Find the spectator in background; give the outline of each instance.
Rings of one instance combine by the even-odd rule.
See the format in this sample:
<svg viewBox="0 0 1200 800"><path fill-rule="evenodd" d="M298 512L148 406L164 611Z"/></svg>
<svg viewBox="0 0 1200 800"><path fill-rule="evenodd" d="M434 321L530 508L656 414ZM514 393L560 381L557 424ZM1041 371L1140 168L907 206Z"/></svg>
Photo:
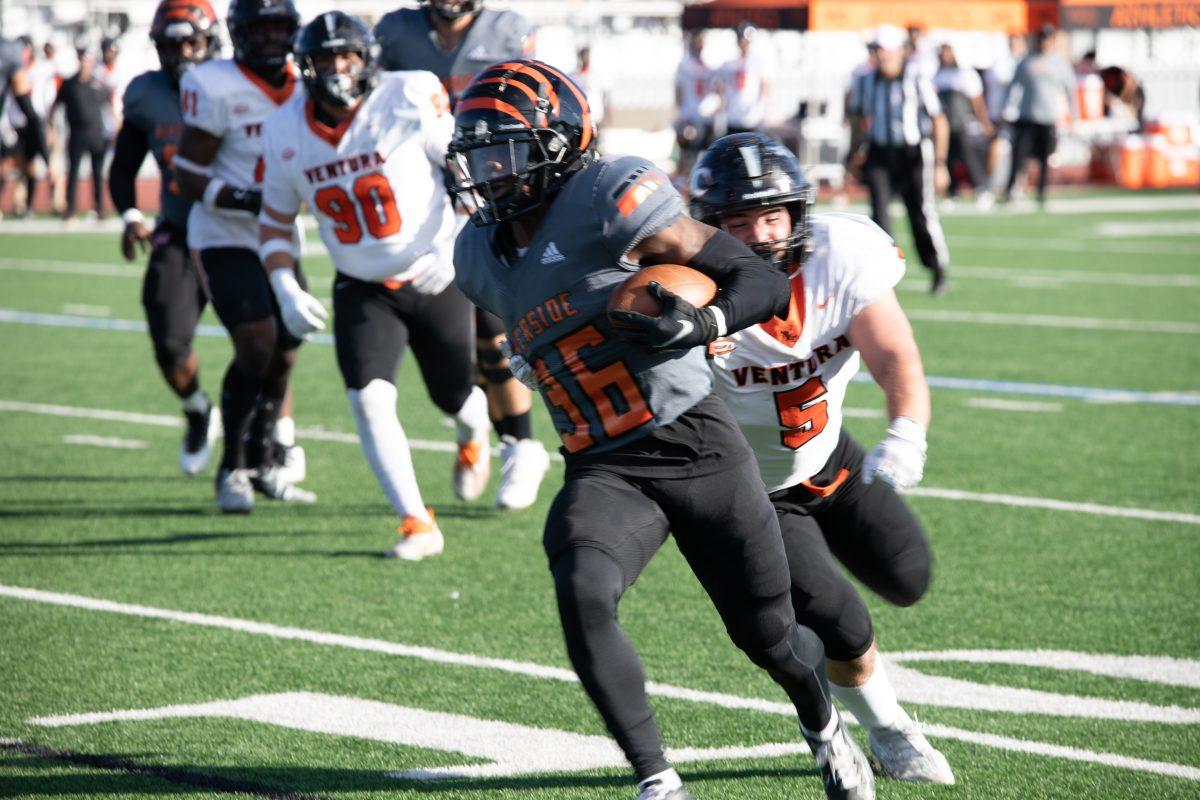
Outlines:
<svg viewBox="0 0 1200 800"><path fill-rule="evenodd" d="M947 182L946 167L948 132L945 117L932 83L906 60L904 32L893 26L883 25L876 32L879 68L865 78L856 104L850 108L853 124L861 125L869 142L865 174L871 200L872 218L884 231L891 232L889 204L893 194L899 194L905 203L919 257L932 274L931 292L937 296L945 291L949 266L949 254L935 204L935 189Z"/></svg>
<svg viewBox="0 0 1200 800"><path fill-rule="evenodd" d="M96 76L108 90L108 101L104 108L102 116L105 140L110 147L115 140L116 133L120 126L121 115L119 105L124 90L117 72L117 62L119 54L119 46L116 39L111 37L105 37L101 40L100 51L100 62L95 69Z"/></svg>
<svg viewBox="0 0 1200 800"><path fill-rule="evenodd" d="M939 68L932 80L946 117L949 133L947 164L949 174L948 199L951 206L962 185L958 175L959 168L964 169L976 194L977 205L984 210L992 206L993 198L983 157L986 137L991 135L991 125L983 99L983 83L977 71L970 68L960 68L951 44L942 44L939 50Z"/></svg>
<svg viewBox="0 0 1200 800"><path fill-rule="evenodd" d="M605 107L605 90L590 69L590 47L585 45L577 51L578 69L569 75L584 93L588 101L592 120L595 125L600 126L603 120Z"/></svg>
<svg viewBox="0 0 1200 800"><path fill-rule="evenodd" d="M90 156L93 186L94 213L100 218L104 218L104 191L103 170L106 148L103 114L109 102L109 90L95 74L95 56L87 50L78 50L79 71L64 82L54 102L55 109L60 105L64 108L68 131L67 142L68 168L64 219L71 220L76 212L76 195L81 163L85 155Z"/></svg>
<svg viewBox="0 0 1200 800"><path fill-rule="evenodd" d="M685 54L675 73L675 102L677 113L675 125L676 139L680 155L676 175L688 176L696 157L712 139L712 119L715 106L709 99L712 92L713 73L702 59L704 36L702 31L685 32Z"/></svg>
<svg viewBox="0 0 1200 800"><path fill-rule="evenodd" d="M1037 33L1035 50L1018 64L1006 96L1005 105L1013 98L1014 89L1020 92L1017 118L1013 128L1013 149L1012 166L1004 194L1005 202L1011 199L1013 187L1028 158L1037 158L1040 169L1037 192L1038 204L1044 204L1049 167L1048 162L1056 147L1056 129L1063 93L1067 95L1072 119L1078 117L1074 71L1066 59L1056 52L1056 30L1047 24Z"/></svg>
<svg viewBox="0 0 1200 800"><path fill-rule="evenodd" d="M850 81L844 98L845 118L848 123L852 123L850 109L860 107L864 85L869 76L875 73L879 66L878 55L879 48L877 43L873 40L866 44L867 59L852 71ZM844 166L848 175L860 183L865 183L864 171L868 147L865 129L861 125L849 124L849 144ZM844 181L834 200L836 206L843 207L849 204Z"/></svg>
<svg viewBox="0 0 1200 800"><path fill-rule="evenodd" d="M1144 118L1145 94L1139 82L1133 74L1122 68L1115 66L1110 66L1098 71L1105 88L1105 116L1128 116L1136 119L1139 131L1144 129Z"/></svg>
<svg viewBox="0 0 1200 800"><path fill-rule="evenodd" d="M992 188L1006 183L1011 157L1012 130L1010 124L1016 120L1016 109L1006 105L1008 90L1017 65L1027 54L1027 41L1024 35L1010 34L1008 38L1008 51L1000 56L983 73L986 107L994 130L988 153L987 167Z"/></svg>
<svg viewBox="0 0 1200 800"><path fill-rule="evenodd" d="M915 68L922 77L932 80L939 66L939 62L937 52L928 38L922 26L918 24L910 24L906 30L907 41L906 46L907 62L910 67Z"/></svg>
<svg viewBox="0 0 1200 800"><path fill-rule="evenodd" d="M761 57L752 51L752 44L757 32L756 28L748 22L740 22L737 27L737 41L739 56L723 65L719 71L718 76L726 120L726 134L757 131L762 127L765 117L769 94L769 84Z"/></svg>
<svg viewBox="0 0 1200 800"><path fill-rule="evenodd" d="M0 196L3 195L9 176L14 173L25 185L25 198L23 204L18 204L17 193L15 189L9 207L14 214L23 217L29 213L36 181L35 160L40 154L37 143L42 141L39 116L43 113L38 108L32 85L30 85L29 102L37 113L31 121L23 112L14 95L6 92L0 119ZM17 60L24 66L27 75L32 65L34 47L29 37L22 36L16 40Z"/></svg>

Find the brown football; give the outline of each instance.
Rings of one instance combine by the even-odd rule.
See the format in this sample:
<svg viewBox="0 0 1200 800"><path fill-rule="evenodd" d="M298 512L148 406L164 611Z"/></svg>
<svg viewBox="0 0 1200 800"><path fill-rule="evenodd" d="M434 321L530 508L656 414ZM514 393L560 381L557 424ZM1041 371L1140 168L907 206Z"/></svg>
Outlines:
<svg viewBox="0 0 1200 800"><path fill-rule="evenodd" d="M614 310L627 310L658 317L662 310L662 303L651 294L647 284L655 282L697 307L705 306L713 300L717 291L716 283L705 274L686 266L664 264L644 268L636 272L620 284L613 292L607 305L610 321L619 327L625 324L611 317Z"/></svg>

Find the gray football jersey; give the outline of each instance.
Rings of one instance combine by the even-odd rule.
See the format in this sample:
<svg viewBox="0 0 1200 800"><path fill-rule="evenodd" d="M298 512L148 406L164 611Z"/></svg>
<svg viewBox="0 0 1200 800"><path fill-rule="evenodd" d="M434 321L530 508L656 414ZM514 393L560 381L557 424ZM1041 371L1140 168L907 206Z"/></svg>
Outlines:
<svg viewBox="0 0 1200 800"><path fill-rule="evenodd" d="M141 74L131 81L124 94L124 125L132 125L142 132L159 168L161 176L160 205L160 218L182 228L186 228L191 202L178 193L172 162L182 130L179 89L162 70L153 70Z"/></svg>
<svg viewBox="0 0 1200 800"><path fill-rule="evenodd" d="M473 302L503 319L511 346L537 367L540 392L568 453L600 453L631 442L672 421L708 395L714 383L702 347L686 351L650 352L619 337L607 316L606 305L615 287L640 268L625 257L637 243L671 225L684 211L684 203L665 175L644 159L629 156L604 158L574 175L555 197L527 250L511 262L499 253L495 240L498 228L467 225L456 240L455 261L458 285Z"/></svg>
<svg viewBox="0 0 1200 800"><path fill-rule="evenodd" d="M376 26L374 34L381 47L381 63L384 70L426 70L432 72L442 81L453 103L475 75L487 66L506 60L531 55L534 48L534 31L527 21L517 13L484 8L479 12L460 45L452 51L442 47L424 9L400 9L386 14Z"/></svg>
<svg viewBox="0 0 1200 800"><path fill-rule="evenodd" d="M22 56L24 49L21 43L17 40L0 38L0 105L9 95L11 77L22 68Z"/></svg>

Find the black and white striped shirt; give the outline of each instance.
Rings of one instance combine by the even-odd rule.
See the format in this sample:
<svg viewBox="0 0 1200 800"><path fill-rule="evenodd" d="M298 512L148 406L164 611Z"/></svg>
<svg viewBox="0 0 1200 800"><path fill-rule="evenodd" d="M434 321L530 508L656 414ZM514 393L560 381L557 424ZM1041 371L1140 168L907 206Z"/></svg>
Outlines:
<svg viewBox="0 0 1200 800"><path fill-rule="evenodd" d="M906 66L902 76L889 80L876 71L862 73L852 82L849 112L864 116L869 120L868 139L874 144L884 146L915 146L932 134L932 119L942 113L940 102L931 81L912 66Z"/></svg>

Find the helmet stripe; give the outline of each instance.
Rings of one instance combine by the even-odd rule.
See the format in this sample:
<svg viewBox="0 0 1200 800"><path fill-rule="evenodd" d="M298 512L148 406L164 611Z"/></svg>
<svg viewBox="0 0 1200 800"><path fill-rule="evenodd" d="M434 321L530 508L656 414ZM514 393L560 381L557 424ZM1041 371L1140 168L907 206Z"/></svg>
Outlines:
<svg viewBox="0 0 1200 800"><path fill-rule="evenodd" d="M586 150L593 137L594 128L591 117L589 104L583 95L569 78L548 64L540 63L539 66L554 75L569 88L578 101L583 114L583 120L584 124L579 147L581 151Z"/></svg>
<svg viewBox="0 0 1200 800"><path fill-rule="evenodd" d="M531 76L541 84L546 86L548 93L548 98L555 113L558 113L560 106L558 95L548 78L527 62L519 61L509 61L497 65L492 69L501 69Z"/></svg>
<svg viewBox="0 0 1200 800"><path fill-rule="evenodd" d="M518 120L528 127L532 127L527 119L511 104L491 98L467 98L460 101L455 109L455 115L474 110L492 110L501 112Z"/></svg>

